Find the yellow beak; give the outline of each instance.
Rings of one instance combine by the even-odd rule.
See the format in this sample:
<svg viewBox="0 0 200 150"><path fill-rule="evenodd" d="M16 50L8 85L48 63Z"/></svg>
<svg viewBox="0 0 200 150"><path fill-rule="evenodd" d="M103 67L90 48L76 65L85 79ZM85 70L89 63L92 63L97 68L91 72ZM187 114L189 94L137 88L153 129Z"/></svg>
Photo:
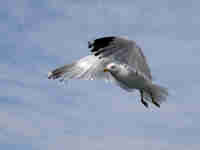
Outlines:
<svg viewBox="0 0 200 150"><path fill-rule="evenodd" d="M108 72L109 71L106 67L104 70L104 72Z"/></svg>

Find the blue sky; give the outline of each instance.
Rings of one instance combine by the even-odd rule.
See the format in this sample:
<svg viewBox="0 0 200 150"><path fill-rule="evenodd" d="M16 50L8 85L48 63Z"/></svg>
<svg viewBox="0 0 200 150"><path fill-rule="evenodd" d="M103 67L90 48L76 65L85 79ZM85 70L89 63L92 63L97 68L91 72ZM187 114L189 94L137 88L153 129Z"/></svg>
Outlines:
<svg viewBox="0 0 200 150"><path fill-rule="evenodd" d="M200 12L199 8L200 2L194 0L188 1L170 0L162 1L156 0L150 1L138 0L116 1L112 0L108 1L104 0L93 1L89 0L82 1L62 0L6 0L0 7L0 47L1 51L0 60L0 90L0 148L6 150L53 150L57 149L62 150L66 149L77 150L104 150L111 149L118 150L125 149L130 150L134 149L141 150L169 150L173 149L192 150L199 149L200 128L199 109L200 104L199 97L200 82L199 78L200 54L200 29ZM87 41L103 36L122 35L134 40L141 46L149 62L155 82L170 88L171 95L166 103L159 109L153 106L147 109L139 102L139 93L128 93L114 85L99 81L70 81L67 86L55 81L47 80L47 73L54 68L73 61L89 54L87 47Z"/></svg>

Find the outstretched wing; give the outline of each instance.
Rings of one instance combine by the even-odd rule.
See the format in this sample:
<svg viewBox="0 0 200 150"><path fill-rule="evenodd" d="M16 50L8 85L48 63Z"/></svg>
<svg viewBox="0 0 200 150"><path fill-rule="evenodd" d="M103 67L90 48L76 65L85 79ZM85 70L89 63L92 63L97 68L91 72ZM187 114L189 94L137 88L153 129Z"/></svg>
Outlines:
<svg viewBox="0 0 200 150"><path fill-rule="evenodd" d="M110 58L114 60L121 62L119 63L124 63L129 65L134 68L135 68L144 74L150 79L152 79L152 78L149 66L148 66L146 58L143 53L141 49L136 43L135 41L129 40L125 38L120 37L116 37L112 36L113 37L105 37L97 39L91 42L88 42L88 47L91 48L91 52L96 56L101 59L102 58Z"/></svg>
<svg viewBox="0 0 200 150"><path fill-rule="evenodd" d="M61 81L66 79L83 79L88 80L101 79L110 80L110 74L103 71L105 67L111 60L107 58L100 59L93 55L89 55L71 64L64 65L63 67L60 67L50 72L49 71L48 78L51 79L55 79L60 78Z"/></svg>
<svg viewBox="0 0 200 150"><path fill-rule="evenodd" d="M110 73L106 72L104 72L104 70L108 63L112 62L112 59L108 58L104 58L100 59L97 57L93 55L89 55L71 64L68 64L58 68L48 73L48 78L51 79L60 79L60 81L71 79L78 79L91 80L102 79L108 81L117 85L123 89L129 92L130 92L134 91L128 87L114 78Z"/></svg>

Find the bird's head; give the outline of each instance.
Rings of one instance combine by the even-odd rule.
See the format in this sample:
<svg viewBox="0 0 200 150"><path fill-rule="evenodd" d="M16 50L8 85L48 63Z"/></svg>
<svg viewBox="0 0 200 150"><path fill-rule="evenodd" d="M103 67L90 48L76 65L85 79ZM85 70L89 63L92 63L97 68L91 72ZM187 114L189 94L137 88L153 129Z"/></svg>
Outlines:
<svg viewBox="0 0 200 150"><path fill-rule="evenodd" d="M118 73L120 70L120 66L118 64L114 63L109 63L111 64L108 64L104 70L104 72Z"/></svg>

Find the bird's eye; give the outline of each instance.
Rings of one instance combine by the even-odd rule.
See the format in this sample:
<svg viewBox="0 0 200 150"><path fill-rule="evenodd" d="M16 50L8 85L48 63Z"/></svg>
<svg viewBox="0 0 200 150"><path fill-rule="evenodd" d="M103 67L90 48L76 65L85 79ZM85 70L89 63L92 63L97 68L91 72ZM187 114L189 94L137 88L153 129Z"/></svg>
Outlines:
<svg viewBox="0 0 200 150"><path fill-rule="evenodd" d="M114 64L112 67L111 65L111 69L115 69L115 68Z"/></svg>

